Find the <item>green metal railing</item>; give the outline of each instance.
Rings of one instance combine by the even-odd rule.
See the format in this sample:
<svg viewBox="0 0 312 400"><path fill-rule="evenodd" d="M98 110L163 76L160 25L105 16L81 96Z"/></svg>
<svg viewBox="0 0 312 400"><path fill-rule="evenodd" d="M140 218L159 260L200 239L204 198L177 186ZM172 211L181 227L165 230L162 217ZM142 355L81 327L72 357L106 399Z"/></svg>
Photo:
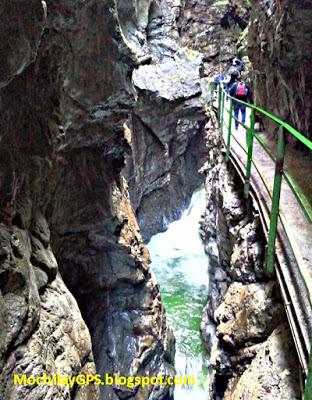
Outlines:
<svg viewBox="0 0 312 400"><path fill-rule="evenodd" d="M219 84L218 97L218 116L221 136L223 137L223 133L224 127L227 128L226 149L225 159L227 163L230 159L231 153L231 140L234 139L237 143L247 154L244 188L244 195L245 199L249 199L251 173L253 162L253 154L254 140L256 139L272 161L275 163L275 173L273 187L273 192L271 193L269 186L264 180L264 178L255 164L254 164L270 196L272 201L266 253L265 266L267 273L272 274L275 260L275 248L279 216L285 226L287 223L283 220L280 211L280 201L283 177L284 177L295 196L307 219L308 223L312 223L312 209L311 205L299 186L290 174L284 170L285 151L286 151L285 133L287 132L297 139L308 149L312 152L312 142L306 137L296 130L291 126L268 112L254 105L235 99L227 94L223 88ZM277 149L275 157L269 147L255 130L255 111L279 125ZM233 109L234 101L243 104L250 110L250 125L241 122L233 116ZM242 146L232 133L232 127L233 119L246 130L247 151ZM312 400L312 348L311 346L309 364L309 371L307 375L304 398L307 400ZM309 301L312 309L312 284L311 275L304 269L300 268L300 262L298 262L300 272L306 287L309 294ZM228 121L225 121L225 110L228 111ZM226 108L226 97L229 101L229 109ZM294 250L295 257L298 261L296 254ZM312 344L312 335L310 341Z"/></svg>

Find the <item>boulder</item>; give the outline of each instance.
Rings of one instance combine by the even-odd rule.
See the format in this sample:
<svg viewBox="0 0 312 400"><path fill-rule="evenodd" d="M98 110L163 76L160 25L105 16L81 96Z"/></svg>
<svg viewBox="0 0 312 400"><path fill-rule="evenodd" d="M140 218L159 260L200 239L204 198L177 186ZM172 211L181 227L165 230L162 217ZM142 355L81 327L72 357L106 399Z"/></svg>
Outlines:
<svg viewBox="0 0 312 400"><path fill-rule="evenodd" d="M224 400L239 400L243 398L246 400L284 400L292 399L297 400L301 399L298 372L298 361L296 353L289 329L284 324L275 329L268 339L261 347L257 354L241 376L232 379L224 396Z"/></svg>
<svg viewBox="0 0 312 400"><path fill-rule="evenodd" d="M214 318L217 323L217 336L233 348L241 347L247 343L252 342L258 342L270 335L277 323L283 319L283 306L275 301L273 295L275 288L275 283L271 282L267 283L242 284L237 282L233 282L226 293L223 301L214 314Z"/></svg>

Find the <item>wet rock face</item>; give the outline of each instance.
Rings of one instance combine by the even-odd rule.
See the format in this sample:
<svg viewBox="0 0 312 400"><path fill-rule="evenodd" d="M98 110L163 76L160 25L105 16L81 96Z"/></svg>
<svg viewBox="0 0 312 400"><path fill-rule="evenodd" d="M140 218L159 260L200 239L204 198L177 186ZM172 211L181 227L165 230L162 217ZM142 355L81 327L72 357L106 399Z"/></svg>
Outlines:
<svg viewBox="0 0 312 400"><path fill-rule="evenodd" d="M257 283L244 285L241 283L233 282L225 294L224 300L214 313L214 319L217 323L217 336L229 346L234 348L241 347L247 343L259 340L268 336L272 331L272 326L277 325L279 321L282 321L283 315L283 308L281 304L274 301L273 296L274 285L272 282L268 283Z"/></svg>
<svg viewBox="0 0 312 400"><path fill-rule="evenodd" d="M91 337L75 300L66 287L58 272L58 265L52 252L49 239L50 233L45 218L37 213L30 230L24 229L14 225L10 228L0 223L0 244L2 251L0 265L0 303L1 307L0 318L0 399L23 399L44 397L45 399L66 398L71 395L69 387L54 386L52 390L49 386L36 387L29 385L13 385L13 374L22 374L43 376L58 373L72 376L82 373L95 373L95 364L93 359ZM73 399L98 398L98 389L93 386L79 388Z"/></svg>
<svg viewBox="0 0 312 400"><path fill-rule="evenodd" d="M0 68L0 88L6 86L15 76L19 74L30 64L35 60L36 54L43 31L43 23L45 18L44 13L44 8L40 1L36 0L26 1L4 0L0 6L1 29L0 36L0 52L2 60ZM4 19L11 21L11 24L8 26ZM19 10L17 15L16 9Z"/></svg>
<svg viewBox="0 0 312 400"><path fill-rule="evenodd" d="M0 258L1 288L1 357L3 392L7 398L16 398L15 389L8 386L15 368L33 358L29 373L36 364L39 371L54 372L60 370L73 375L86 371L94 371L93 353L99 373L140 374L144 375L173 374L174 339L167 325L157 283L149 267L149 256L142 239L130 199L128 185L122 174L125 164L126 151L131 153L128 128L135 118L136 93L131 80L132 69L148 59L151 53L144 28L152 21L160 36L165 35L173 47L175 30L166 29L160 13L165 3L158 9L156 2L74 1L47 2L47 19L45 23L42 2L29 2L34 10L30 18L19 14L19 8L6 3L4 12L15 13L17 18L1 19L2 32L14 32L14 22L18 19L22 46L16 46L16 66L12 61L1 72L1 111L4 116L0 123L0 192L1 240L5 242ZM104 399L118 399L136 395L140 398L160 399L170 395L167 388L140 388L136 394L125 388L105 387L102 394ZM98 398L93 387L73 393L59 392L59 398ZM182 121L179 125L184 135L192 129L191 122ZM133 141L139 140L140 130L137 124L132 132ZM60 274L78 302L82 315L62 280ZM127 20L128 7L136 12ZM171 143L183 152L183 143ZM3 48L4 58L11 49ZM8 316L15 324L6 325ZM25 391L24 398L34 395ZM182 109L186 105L177 101ZM92 338L92 353L89 330Z"/></svg>
<svg viewBox="0 0 312 400"><path fill-rule="evenodd" d="M155 65L144 65L135 70L132 77L135 87L139 89L154 93L161 98L169 101L184 100L201 94L200 75L200 70L202 63L202 55L198 52L182 49L174 54L173 58L157 64Z"/></svg>
<svg viewBox="0 0 312 400"><path fill-rule="evenodd" d="M13 375L26 373L30 375L45 373L51 375L57 372L72 375L86 372L95 373L95 368L90 335L76 302L59 275L57 262L51 248L49 224L41 211L40 201L45 197L49 190L43 177L51 167L52 148L47 135L47 126L41 125L43 118L36 113L36 104L32 95L38 80L26 71L32 70L31 63L36 62L44 28L44 8L41 1L20 2L8 1L1 4L1 53L3 60L1 64L1 112L3 116L1 121L0 190L1 194L0 217L0 310L0 399L39 398L43 397L47 399L66 398L70 395L68 388L57 387L13 386ZM98 398L97 388L91 386L78 390L72 398ZM41 185L45 186L45 192L40 191ZM50 122L47 115L46 125ZM43 89L37 86L38 91Z"/></svg>
<svg viewBox="0 0 312 400"><path fill-rule="evenodd" d="M259 399L264 400L269 398L270 400L287 399L301 399L300 386L297 379L297 367L299 366L291 361L296 359L296 355L292 340L290 340L290 333L287 326L282 325L276 328L265 343L261 345L255 357L252 361L249 368L247 368L240 378L234 377L230 382L229 387L224 396L224 400L237 400L243 398L247 400Z"/></svg>
<svg viewBox="0 0 312 400"><path fill-rule="evenodd" d="M263 262L264 257L263 242L263 234L261 230L259 218L254 211L248 212L239 187L235 178L235 174L229 172L224 162L222 153L220 151L221 146L220 137L214 127L217 122L213 117L207 127L207 145L209 149L209 158L202 170L206 173L207 207L203 220L201 233L205 244L205 248L210 260L210 270L213 277L210 283L211 300L209 313L213 316L215 310L220 304L231 282L253 283L264 279Z"/></svg>
<svg viewBox="0 0 312 400"><path fill-rule="evenodd" d="M155 65L143 65L133 71L133 83L137 90L138 100L134 108L134 113L126 128L128 135L131 151L128 157L124 174L129 182L130 198L135 210L144 240L148 240L153 234L166 228L168 222L177 218L190 199L190 193L203 182L197 171L202 165L207 155L205 147L203 129L205 117L202 110L202 104L198 100L205 82L199 77L219 72L220 63L227 67L232 58L236 55L236 42L249 17L249 1L222 2L195 0L179 1L160 1L161 18L155 11L156 7L152 7L151 17L147 25L147 48L152 60L159 62ZM177 51L180 45L190 47L193 51ZM141 133L135 136L135 131ZM227 21L226 26L221 22ZM197 51L202 52L202 57Z"/></svg>
<svg viewBox="0 0 312 400"><path fill-rule="evenodd" d="M308 48L312 38L311 20L312 16L312 4L308 0L299 2L276 0L257 2L253 10L252 22L249 35L249 56L253 64L255 88L258 103L271 112L288 122L301 132L311 138L311 107L312 89L310 83L312 78L311 65L311 52Z"/></svg>
<svg viewBox="0 0 312 400"><path fill-rule="evenodd" d="M186 0L184 8L178 23L179 29L181 34L182 44L199 51L203 53L205 60L205 73L209 76L228 70L228 65L237 54L236 43L241 32L246 26L248 22L251 3L247 0L224 1L210 0Z"/></svg>
<svg viewBox="0 0 312 400"><path fill-rule="evenodd" d="M124 173L129 183L130 196L144 238L148 240L153 234L166 228L169 221L177 218L190 200L191 192L202 183L202 176L197 172L206 157L204 134L205 115L200 97L202 92L201 85L200 70L202 66L202 57L200 53L181 48L172 58L155 65L144 65L135 70L132 78L139 95L128 129L128 141L131 151L127 159Z"/></svg>
<svg viewBox="0 0 312 400"><path fill-rule="evenodd" d="M206 127L209 156L207 163L202 170L206 173L207 208L203 219L201 232L209 260L209 294L208 303L204 311L201 327L202 336L211 355L210 360L212 371L212 392L224 399L238 399L244 394L247 399L266 398L272 394L272 398L293 399L292 394L299 391L299 382L296 370L297 360L290 332L286 328L282 335L272 331L286 321L276 283L264 275L264 237L255 211L251 208L246 209L242 189L235 178L235 172L226 166L221 151L220 135L216 129L217 123L212 113L212 119ZM273 377L268 365L278 374ZM215 337L211 333L211 324L215 329ZM293 371L292 378L288 378L288 371ZM288 344L283 348L283 341Z"/></svg>

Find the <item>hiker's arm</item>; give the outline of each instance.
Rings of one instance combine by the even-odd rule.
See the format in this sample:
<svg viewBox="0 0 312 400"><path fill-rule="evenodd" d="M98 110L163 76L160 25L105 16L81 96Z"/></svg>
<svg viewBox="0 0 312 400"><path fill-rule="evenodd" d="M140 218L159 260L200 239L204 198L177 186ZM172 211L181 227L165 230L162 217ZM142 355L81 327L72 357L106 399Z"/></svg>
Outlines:
<svg viewBox="0 0 312 400"><path fill-rule="evenodd" d="M230 96L234 97L233 96L235 95L236 89L236 83L233 83L233 84L230 88L229 92Z"/></svg>

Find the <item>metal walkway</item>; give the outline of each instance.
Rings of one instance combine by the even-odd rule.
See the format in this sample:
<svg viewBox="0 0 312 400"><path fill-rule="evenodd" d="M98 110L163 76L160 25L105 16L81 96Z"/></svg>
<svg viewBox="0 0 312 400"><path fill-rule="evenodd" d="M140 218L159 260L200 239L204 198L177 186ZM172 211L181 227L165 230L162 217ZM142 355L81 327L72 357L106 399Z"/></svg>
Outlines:
<svg viewBox="0 0 312 400"><path fill-rule="evenodd" d="M244 194L247 202L251 196L259 212L264 230L267 234L266 269L268 274L272 273L274 267L280 287L287 315L305 380L305 387L304 400L312 400L312 353L311 349L312 341L312 206L288 170L284 169L285 147L286 149L285 136L286 132L292 135L312 152L312 142L289 125L266 111L252 105L244 103L232 98L225 93L224 89L219 86L217 106L218 110L219 126L225 147L225 160L232 163L244 183ZM260 134L255 131L255 116L256 112L276 123L278 130L278 144L276 154L272 153L264 138L267 133ZM239 121L239 129L234 128L233 104L234 100L247 105L247 123L243 124ZM304 171L307 175L310 171Z"/></svg>

